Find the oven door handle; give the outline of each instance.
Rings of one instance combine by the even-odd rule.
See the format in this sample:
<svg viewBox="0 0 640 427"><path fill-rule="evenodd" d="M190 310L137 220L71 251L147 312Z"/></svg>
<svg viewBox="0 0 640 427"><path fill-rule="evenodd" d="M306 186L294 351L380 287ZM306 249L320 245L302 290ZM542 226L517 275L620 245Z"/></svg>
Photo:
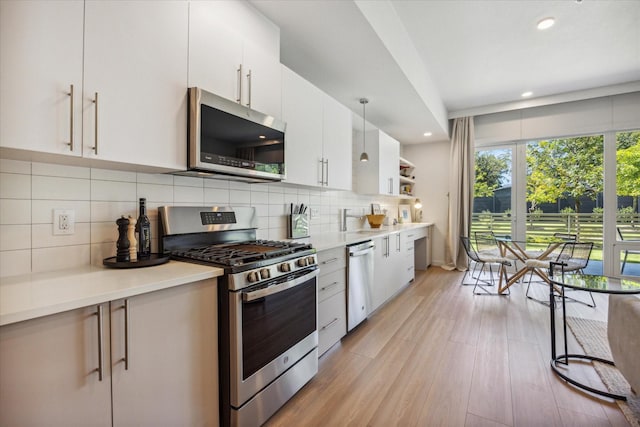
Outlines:
<svg viewBox="0 0 640 427"><path fill-rule="evenodd" d="M242 294L242 298L244 302L249 302L295 287L302 284L306 282L310 279L318 276L320 270L316 269L303 276L299 277L292 280L265 288L250 292L244 293Z"/></svg>

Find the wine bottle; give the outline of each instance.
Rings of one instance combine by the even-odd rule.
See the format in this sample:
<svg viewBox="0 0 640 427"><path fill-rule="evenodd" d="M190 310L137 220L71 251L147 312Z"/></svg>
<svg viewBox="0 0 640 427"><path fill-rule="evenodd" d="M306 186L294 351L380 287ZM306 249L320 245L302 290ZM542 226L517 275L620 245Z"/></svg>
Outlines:
<svg viewBox="0 0 640 427"><path fill-rule="evenodd" d="M136 229L138 237L138 259L142 259L149 258L151 254L151 236L150 223L146 209L146 198L140 198L139 218L137 219Z"/></svg>

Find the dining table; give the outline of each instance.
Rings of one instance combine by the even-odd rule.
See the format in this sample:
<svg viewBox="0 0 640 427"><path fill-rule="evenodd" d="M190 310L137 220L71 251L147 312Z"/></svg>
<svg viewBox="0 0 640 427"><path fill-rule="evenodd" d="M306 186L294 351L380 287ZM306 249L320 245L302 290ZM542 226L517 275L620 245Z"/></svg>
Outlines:
<svg viewBox="0 0 640 427"><path fill-rule="evenodd" d="M552 284L547 273L549 266L549 262L556 258L550 256L557 248L565 242L564 240L553 241L549 243L545 249L537 251L527 250L527 242L522 240L515 240L508 237L499 237L497 235L495 239L501 256L515 261L516 270L514 274L509 276L504 269L500 273L498 292L501 294L522 278L528 273L535 274L542 280L559 291L558 285ZM518 269L518 262L523 266ZM531 262L532 260L537 262Z"/></svg>

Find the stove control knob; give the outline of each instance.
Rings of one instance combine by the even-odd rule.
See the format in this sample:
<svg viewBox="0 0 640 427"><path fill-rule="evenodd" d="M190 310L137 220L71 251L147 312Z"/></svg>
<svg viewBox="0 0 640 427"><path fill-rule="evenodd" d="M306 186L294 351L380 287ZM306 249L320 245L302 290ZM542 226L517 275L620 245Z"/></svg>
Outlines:
<svg viewBox="0 0 640 427"><path fill-rule="evenodd" d="M301 258L296 261L296 265L299 267L305 267L307 264L307 259L305 258Z"/></svg>
<svg viewBox="0 0 640 427"><path fill-rule="evenodd" d="M311 265L315 264L315 258L312 256L310 256L306 258L307 260L307 265Z"/></svg>
<svg viewBox="0 0 640 427"><path fill-rule="evenodd" d="M260 280L260 276L258 272L256 271L252 271L247 274L247 279L249 283L253 283L258 281Z"/></svg>
<svg viewBox="0 0 640 427"><path fill-rule="evenodd" d="M291 269L291 267L289 263L282 263L281 265L280 263L279 270L281 272L289 272Z"/></svg>
<svg viewBox="0 0 640 427"><path fill-rule="evenodd" d="M260 270L260 275L262 279L266 279L270 278L270 273L269 269L265 268L264 268Z"/></svg>

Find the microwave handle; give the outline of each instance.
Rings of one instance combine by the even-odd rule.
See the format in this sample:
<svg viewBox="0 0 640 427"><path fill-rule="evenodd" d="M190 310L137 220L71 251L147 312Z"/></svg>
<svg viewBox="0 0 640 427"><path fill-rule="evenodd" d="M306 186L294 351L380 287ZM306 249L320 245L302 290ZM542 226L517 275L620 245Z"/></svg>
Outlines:
<svg viewBox="0 0 640 427"><path fill-rule="evenodd" d="M304 275L283 283L271 286L251 292L243 293L242 296L243 302L249 302L275 294L300 285L306 282L310 279L318 276L319 272L317 268Z"/></svg>

